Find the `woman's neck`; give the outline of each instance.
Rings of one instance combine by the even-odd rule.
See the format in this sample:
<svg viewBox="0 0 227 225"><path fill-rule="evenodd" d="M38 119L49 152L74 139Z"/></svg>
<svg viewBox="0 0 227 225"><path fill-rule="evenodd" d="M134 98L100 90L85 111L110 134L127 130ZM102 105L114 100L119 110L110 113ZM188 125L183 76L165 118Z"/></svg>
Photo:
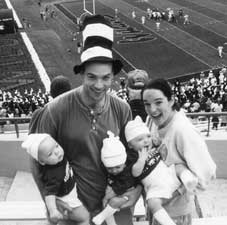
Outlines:
<svg viewBox="0 0 227 225"><path fill-rule="evenodd" d="M173 112L172 110L169 116L165 122L158 127L158 129L161 129L167 126L172 120L176 112L174 109Z"/></svg>

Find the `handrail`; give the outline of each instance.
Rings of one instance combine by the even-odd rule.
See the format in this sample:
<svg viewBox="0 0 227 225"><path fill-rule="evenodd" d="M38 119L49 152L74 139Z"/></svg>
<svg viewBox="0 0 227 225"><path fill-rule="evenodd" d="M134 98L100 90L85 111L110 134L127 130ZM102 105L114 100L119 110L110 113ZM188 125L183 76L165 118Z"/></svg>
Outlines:
<svg viewBox="0 0 227 225"><path fill-rule="evenodd" d="M0 122L5 122L9 121L14 123L16 134L17 138L19 138L19 131L18 122L19 124L21 120L21 123L29 123L31 119L31 117L14 117L10 118L6 117L1 117L0 120Z"/></svg>
<svg viewBox="0 0 227 225"><path fill-rule="evenodd" d="M206 136L208 137L210 133L210 118L214 116L227 116L227 112L219 112L221 113L217 112L200 112L196 113L187 113L185 114L189 117L194 117L194 116L198 117L203 116L207 117L208 121L208 125L207 132Z"/></svg>
<svg viewBox="0 0 227 225"><path fill-rule="evenodd" d="M210 130L210 118L214 116L227 116L227 112L200 112L196 113L186 113L186 116L191 117L197 117L204 116L208 118L208 124L207 135L205 136L209 136ZM31 119L31 117L11 117L13 118L5 117L0 117L0 123L8 121L13 122L14 126L15 124L15 129L17 137L18 139L19 137L19 129L18 124L21 123L29 123Z"/></svg>

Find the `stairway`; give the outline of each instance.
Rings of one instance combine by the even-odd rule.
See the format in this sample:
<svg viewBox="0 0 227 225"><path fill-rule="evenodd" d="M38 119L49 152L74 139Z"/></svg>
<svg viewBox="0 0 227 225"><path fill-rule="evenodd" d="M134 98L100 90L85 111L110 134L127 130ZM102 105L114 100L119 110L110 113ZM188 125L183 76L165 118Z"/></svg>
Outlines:
<svg viewBox="0 0 227 225"><path fill-rule="evenodd" d="M22 171L18 171L13 179L12 178L0 177L0 225L50 225L46 219L46 211L45 206L31 173ZM227 195L226 197L227 189L227 181L225 180L217 179L212 185L210 189L203 193L198 196L198 200L201 208L202 214L205 218L194 218L192 225L227 225L227 213L222 210L226 210L226 205ZM144 199L140 198L135 207L135 218L144 218L145 211L144 206L143 200ZM135 221L133 225L149 225L148 221ZM223 208L219 205L222 201ZM61 225L66 225L65 223L61 223ZM215 213L214 216L210 213Z"/></svg>
<svg viewBox="0 0 227 225"><path fill-rule="evenodd" d="M0 202L0 221L4 221L19 220L21 221L26 220L46 220L46 209L40 193L31 174L31 173L21 171L17 171L17 172L9 189L4 201Z"/></svg>

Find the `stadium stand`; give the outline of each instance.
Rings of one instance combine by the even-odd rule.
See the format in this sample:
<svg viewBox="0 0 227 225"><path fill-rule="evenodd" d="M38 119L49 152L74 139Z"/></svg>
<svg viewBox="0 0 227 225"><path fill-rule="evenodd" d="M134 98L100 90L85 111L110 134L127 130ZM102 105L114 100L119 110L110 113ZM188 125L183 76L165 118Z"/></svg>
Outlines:
<svg viewBox="0 0 227 225"><path fill-rule="evenodd" d="M42 83L39 78L37 71L19 32L14 34L8 34L0 35L0 90L0 103L6 114L7 118L19 116L23 117L27 116L28 121L32 112L37 108L42 106L48 102L49 98L49 94L44 91ZM199 99L200 109L197 109L196 111L201 112L202 95L198 99L198 94L193 91L199 88L206 99L210 97L211 102L208 102L210 106L209 110L202 109L202 111L212 111L216 106L214 102L219 100L223 106L222 111L227 111L226 84L226 78L222 85L218 79L218 75L222 68L216 68L212 70L216 78L208 78L209 70L203 71L205 77L200 76L201 72L187 74L186 76L171 80L176 97L179 101L180 105L184 107L186 112L195 112L195 105L194 101ZM214 188L208 196L214 199L209 199L209 205L205 196L201 196L199 200L204 202L201 204L203 216L210 216L215 217L201 220L194 219L193 225L219 225L226 224L226 217L217 218L214 216L220 216L219 212L224 211L222 207L225 203L220 204L221 206L217 207L217 203L221 203L220 199L227 199L223 196L216 197L218 190ZM8 149L8 157L10 154L10 165L5 165L4 150L1 157L1 163L2 167L12 166L16 170L30 171L27 162L25 154L21 154L15 161L21 160L25 163L12 163L19 148L20 143L14 146L10 139L8 145L3 144L1 149ZM18 186L22 186L30 179L25 172L17 172L17 174L10 174L11 178L0 179L0 190L3 186L5 191L0 191L0 200L6 200L1 194L3 193L6 197L6 193L11 194L9 190L16 189L19 191ZM77 24L77 18L62 6L60 2L54 6L72 21ZM219 142L213 141L210 149L220 150L224 153L224 144L219 144ZM144 215L144 209L141 210L143 202L140 201L140 206L135 214L139 217ZM13 205L7 204L2 206L6 213L5 216L9 216L9 211ZM219 164L219 172L222 168L222 173L225 173L225 160ZM217 186L222 187L220 195L226 191L226 184L218 183ZM4 0L0 0L0 9L8 9ZM132 69L132 65L125 61L126 72ZM33 184L29 182L29 188L21 192L27 192L27 190L34 188ZM206 118L205 125L201 126L201 130L207 127L208 120ZM134 224L148 224L147 221L141 221ZM219 120L220 126L226 116L225 115ZM23 211L27 209L26 203L21 209ZM41 217L44 218L43 210L40 208ZM17 183L19 185L14 189L13 185ZM18 194L13 193L13 196L22 196ZM210 88L211 92L204 91ZM5 173L0 169L1 175ZM192 122L199 123L196 119ZM222 128L226 128L227 122ZM117 52L114 53L121 58ZM13 122L13 118L8 119ZM19 137L16 141L20 142ZM187 105L187 100L189 100L189 104ZM16 199L22 201L25 199ZM35 202L34 207L38 205ZM32 201L38 200L33 198ZM185 109L185 104L188 106ZM4 140L7 140L6 135ZM17 182L19 177L20 182ZM9 195L6 198L10 199ZM214 79L217 79L212 83ZM9 123L7 126L11 126Z"/></svg>
<svg viewBox="0 0 227 225"><path fill-rule="evenodd" d="M37 71L25 45L21 37L20 33L15 33L13 34L8 34L0 35L0 53L1 51L0 60L0 80L1 78L0 89L3 90L13 90L15 89L22 90L27 87L32 87L36 89L39 88L44 88L39 78Z"/></svg>

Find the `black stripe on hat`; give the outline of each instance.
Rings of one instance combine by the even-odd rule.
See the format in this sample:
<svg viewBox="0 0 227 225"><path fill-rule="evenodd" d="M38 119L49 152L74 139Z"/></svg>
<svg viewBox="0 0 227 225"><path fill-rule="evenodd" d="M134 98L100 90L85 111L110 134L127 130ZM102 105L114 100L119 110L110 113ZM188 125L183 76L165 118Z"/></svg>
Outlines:
<svg viewBox="0 0 227 225"><path fill-rule="evenodd" d="M86 39L84 44L83 51L88 50L86 49L98 46L105 48L106 48L112 51L112 48L113 42L108 39L104 38L100 36L91 36Z"/></svg>
<svg viewBox="0 0 227 225"><path fill-rule="evenodd" d="M84 18L83 23L81 27L82 32L83 31L87 25L91 24L100 23L104 24L108 26L112 27L112 26L109 20L104 17L104 16L98 14L96 15L89 15Z"/></svg>

